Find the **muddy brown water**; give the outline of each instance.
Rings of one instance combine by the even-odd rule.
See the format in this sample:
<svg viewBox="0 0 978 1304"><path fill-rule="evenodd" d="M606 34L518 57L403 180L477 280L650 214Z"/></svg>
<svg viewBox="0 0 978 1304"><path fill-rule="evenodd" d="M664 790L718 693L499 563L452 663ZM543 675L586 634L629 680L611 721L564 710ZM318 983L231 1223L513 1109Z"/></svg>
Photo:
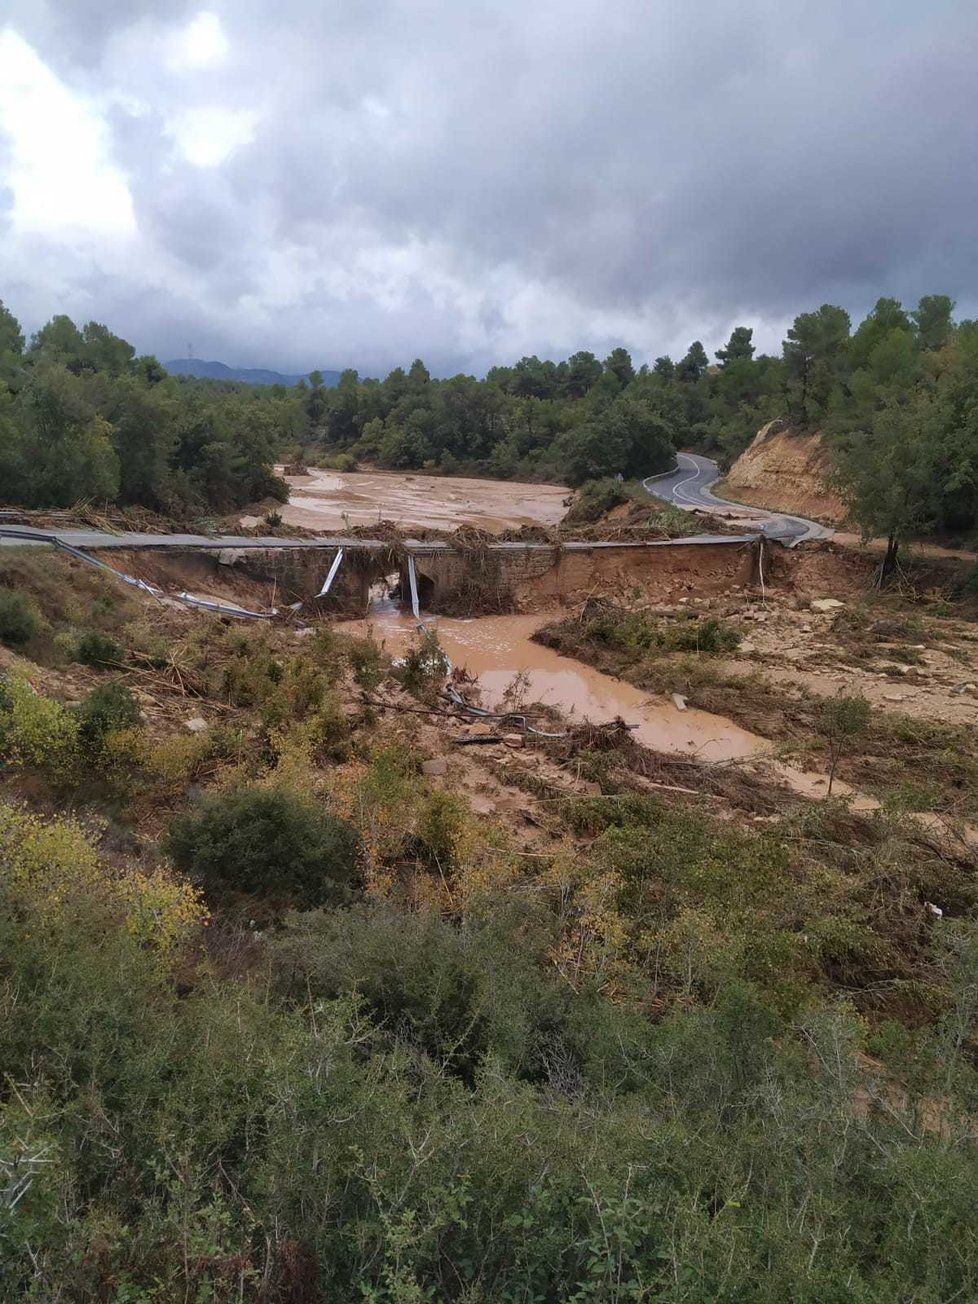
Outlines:
<svg viewBox="0 0 978 1304"><path fill-rule="evenodd" d="M541 702L560 709L572 722L604 723L618 717L636 726L635 737L650 748L713 761L740 759L770 751L771 744L726 719L696 709L678 710L672 701L653 697L634 687L531 641L533 633L562 613L489 616L467 620L442 617L426 622L437 631L440 644L454 666L462 667L479 680L483 705L490 708L502 706L504 695L519 673L528 677L522 699L524 703ZM375 639L396 656L411 647L417 637L416 621L388 599L374 600L368 620L356 623L365 632L369 626Z"/></svg>
<svg viewBox="0 0 978 1304"><path fill-rule="evenodd" d="M571 491L564 486L386 472L343 473L312 469L309 475L286 477L290 492L290 502L280 509L284 522L322 531L389 520L405 527L453 528L466 523L494 533L522 525L553 525L561 520L566 511L565 502Z"/></svg>

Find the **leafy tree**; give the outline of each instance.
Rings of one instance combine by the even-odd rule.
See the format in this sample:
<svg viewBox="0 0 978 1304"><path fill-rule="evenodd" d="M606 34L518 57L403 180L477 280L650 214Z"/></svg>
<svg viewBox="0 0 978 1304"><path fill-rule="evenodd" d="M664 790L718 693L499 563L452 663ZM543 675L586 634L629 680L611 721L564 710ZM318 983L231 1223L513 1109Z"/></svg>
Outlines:
<svg viewBox="0 0 978 1304"><path fill-rule="evenodd" d="M428 369L420 358L416 358L412 363L407 374L408 390L416 392L428 385L431 379Z"/></svg>
<svg viewBox="0 0 978 1304"><path fill-rule="evenodd" d="M22 355L24 347L24 338L18 321L0 299L0 355L7 353Z"/></svg>
<svg viewBox="0 0 978 1304"><path fill-rule="evenodd" d="M24 347L24 338L18 321L0 299L0 385L12 385L22 370L22 358Z"/></svg>
<svg viewBox="0 0 978 1304"><path fill-rule="evenodd" d="M602 366L594 354L587 351L580 351L571 356L567 361L567 370L563 388L565 394L571 398L582 398L598 383L602 374Z"/></svg>
<svg viewBox="0 0 978 1304"><path fill-rule="evenodd" d="M921 298L916 308L911 314L921 349L931 351L939 350L949 341L953 328L952 315L954 308L954 302L948 295L928 295Z"/></svg>
<svg viewBox="0 0 978 1304"><path fill-rule="evenodd" d="M635 371L630 354L622 347L618 347L611 352L603 364L606 372L612 374L618 381L620 388L626 388L635 378Z"/></svg>
<svg viewBox="0 0 978 1304"><path fill-rule="evenodd" d="M122 375L130 369L135 353L134 347L126 341L110 332L106 326L90 320L83 328L82 335L84 346L84 362L89 369L114 375Z"/></svg>
<svg viewBox="0 0 978 1304"><path fill-rule="evenodd" d="M753 328L738 325L732 332L729 341L725 347L716 351L716 357L723 367L738 361L748 361L752 359L754 354L754 347L752 342Z"/></svg>
<svg viewBox="0 0 978 1304"><path fill-rule="evenodd" d="M68 316L62 314L54 317L33 336L30 345L30 360L61 364L73 374L78 375L86 368L86 351L84 338L74 323Z"/></svg>
<svg viewBox="0 0 978 1304"><path fill-rule="evenodd" d="M908 536L935 525L941 517L941 492L948 480L944 454L944 430L939 403L933 394L919 390L906 405L879 409L866 428L848 433L836 447L834 479L865 537L882 536L889 542L880 574L881 581L889 575L896 564L900 542Z"/></svg>
<svg viewBox="0 0 978 1304"><path fill-rule="evenodd" d="M118 500L125 504L139 504L163 511L173 505L176 496L171 467L176 441L176 425L179 402L173 388L160 382L145 383L135 376L120 379L109 391L106 414L112 425L112 442L119 464L119 483Z"/></svg>
<svg viewBox="0 0 978 1304"><path fill-rule="evenodd" d="M902 331L912 335L913 329L909 318L899 302L891 298L880 298L852 336L850 347L850 361L854 370L867 367L874 349L894 331Z"/></svg>
<svg viewBox="0 0 978 1304"><path fill-rule="evenodd" d="M655 410L649 402L638 398L621 397L600 418L569 432L561 438L559 449L562 468L568 483L575 486L605 477L619 475L626 479L649 475L667 469L674 461L674 428L665 416Z"/></svg>
<svg viewBox="0 0 978 1304"><path fill-rule="evenodd" d="M311 428L315 430L322 424L327 402L327 392L321 371L315 370L309 374L309 386L305 393L305 411Z"/></svg>
<svg viewBox="0 0 978 1304"><path fill-rule="evenodd" d="M691 345L683 359L677 364L676 375L679 380L688 383L695 382L705 375L709 365L709 360L701 341L695 340Z"/></svg>
<svg viewBox="0 0 978 1304"><path fill-rule="evenodd" d="M799 314L782 345L786 371L787 395L791 411L796 420L807 426L816 425L827 413L830 400L847 372L850 319L844 309L826 304L814 312Z"/></svg>

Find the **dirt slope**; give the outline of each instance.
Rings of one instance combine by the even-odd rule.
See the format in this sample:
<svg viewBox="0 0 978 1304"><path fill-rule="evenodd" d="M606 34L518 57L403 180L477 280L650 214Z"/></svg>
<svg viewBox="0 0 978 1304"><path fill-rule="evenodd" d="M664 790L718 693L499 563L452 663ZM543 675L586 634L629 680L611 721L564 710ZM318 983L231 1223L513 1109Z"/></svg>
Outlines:
<svg viewBox="0 0 978 1304"><path fill-rule="evenodd" d="M846 514L841 500L824 484L828 469L828 455L819 434L797 434L786 428L784 422L776 420L763 427L748 448L736 461L718 489L719 494L750 505L791 512L834 525L842 523Z"/></svg>

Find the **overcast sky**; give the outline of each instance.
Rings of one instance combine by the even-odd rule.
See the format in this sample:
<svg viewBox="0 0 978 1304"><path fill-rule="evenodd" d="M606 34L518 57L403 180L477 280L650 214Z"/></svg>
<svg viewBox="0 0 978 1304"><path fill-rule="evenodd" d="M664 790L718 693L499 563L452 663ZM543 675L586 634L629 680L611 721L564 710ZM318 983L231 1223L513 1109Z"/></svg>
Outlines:
<svg viewBox="0 0 978 1304"><path fill-rule="evenodd" d="M530 353L553 357L625 344L638 362L683 350L695 336L714 350L737 322L753 323L759 344L775 349L794 312L832 300L859 315L884 293L913 302L924 292L950 292L964 315L978 314L978 8L975 0L435 0L205 0L0 0L0 296L31 330L56 312L100 320L162 359L186 354L290 371L351 366L374 375L421 354L435 372L474 371Z"/></svg>

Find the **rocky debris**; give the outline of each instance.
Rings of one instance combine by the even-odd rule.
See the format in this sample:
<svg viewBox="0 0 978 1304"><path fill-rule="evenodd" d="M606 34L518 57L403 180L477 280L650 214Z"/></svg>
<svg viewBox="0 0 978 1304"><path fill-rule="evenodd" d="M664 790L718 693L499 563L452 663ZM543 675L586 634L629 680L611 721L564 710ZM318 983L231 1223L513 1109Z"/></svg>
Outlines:
<svg viewBox="0 0 978 1304"><path fill-rule="evenodd" d="M448 763L446 757L436 757L423 762L421 768L423 774L430 777L439 777L445 775L448 767Z"/></svg>
<svg viewBox="0 0 978 1304"><path fill-rule="evenodd" d="M823 598L819 599L812 599L809 604L811 611L819 613L831 613L843 609L845 605L842 601L831 598Z"/></svg>
<svg viewBox="0 0 978 1304"><path fill-rule="evenodd" d="M685 712L687 709L687 701L686 697L678 693L671 693L671 699L673 704L678 711Z"/></svg>
<svg viewBox="0 0 978 1304"><path fill-rule="evenodd" d="M184 726L190 733L198 734L206 732L209 726L206 720L203 717L197 716L189 719L184 722Z"/></svg>

